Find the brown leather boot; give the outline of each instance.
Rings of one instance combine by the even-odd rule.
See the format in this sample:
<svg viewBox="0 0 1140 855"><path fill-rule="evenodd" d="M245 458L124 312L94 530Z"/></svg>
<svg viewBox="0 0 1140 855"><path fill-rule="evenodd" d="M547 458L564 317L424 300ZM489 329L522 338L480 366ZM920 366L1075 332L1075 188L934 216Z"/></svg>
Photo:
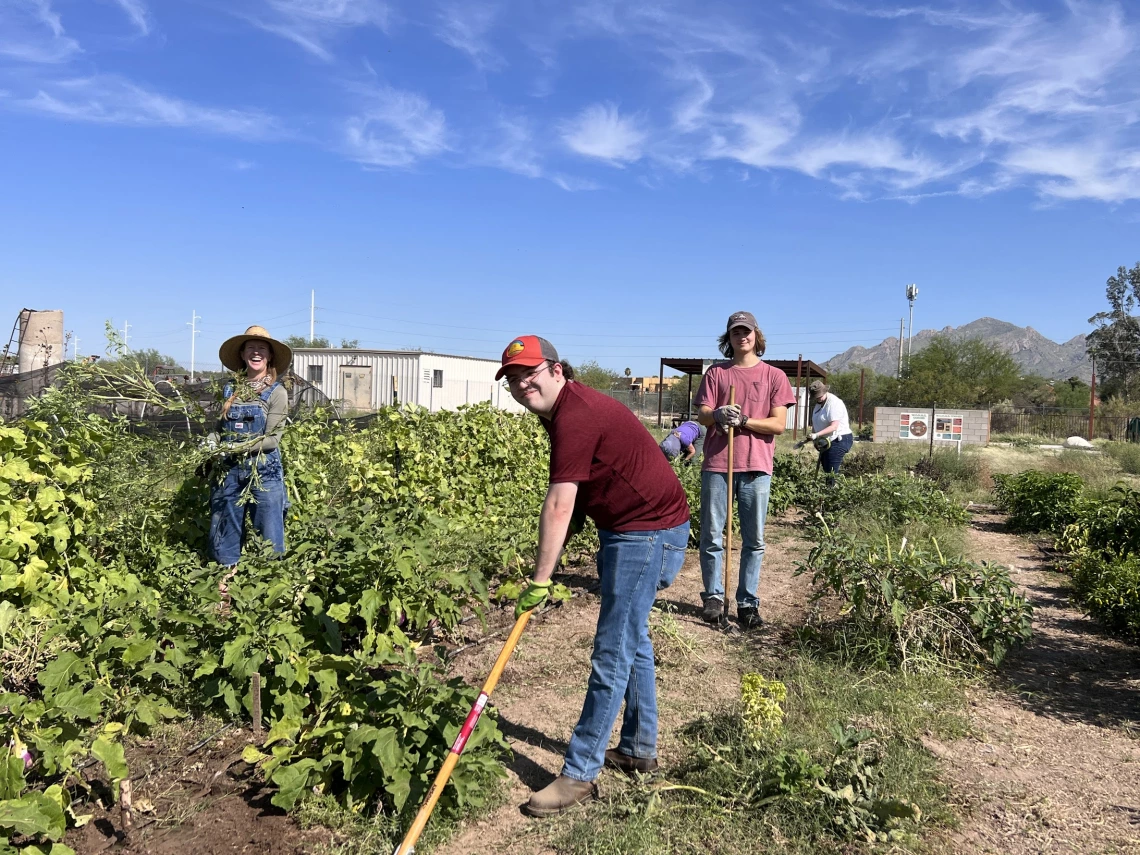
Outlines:
<svg viewBox="0 0 1140 855"><path fill-rule="evenodd" d="M540 791L533 794L528 803L523 806L523 812L534 817L546 817L558 814L578 804L598 798L598 788L594 782L584 782L561 775L555 781Z"/></svg>
<svg viewBox="0 0 1140 855"><path fill-rule="evenodd" d="M617 749L608 749L605 753L605 766L609 768L614 769L632 777L641 774L649 774L657 770L659 765L656 758L639 758L625 754Z"/></svg>

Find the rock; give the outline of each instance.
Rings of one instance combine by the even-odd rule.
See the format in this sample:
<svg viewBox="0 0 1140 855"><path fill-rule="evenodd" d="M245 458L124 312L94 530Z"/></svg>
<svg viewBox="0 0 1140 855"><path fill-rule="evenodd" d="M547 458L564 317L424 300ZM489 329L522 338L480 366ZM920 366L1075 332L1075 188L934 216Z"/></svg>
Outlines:
<svg viewBox="0 0 1140 855"><path fill-rule="evenodd" d="M1079 436L1070 436L1064 441L1063 446L1064 448L1087 449L1093 449L1094 445L1087 440Z"/></svg>

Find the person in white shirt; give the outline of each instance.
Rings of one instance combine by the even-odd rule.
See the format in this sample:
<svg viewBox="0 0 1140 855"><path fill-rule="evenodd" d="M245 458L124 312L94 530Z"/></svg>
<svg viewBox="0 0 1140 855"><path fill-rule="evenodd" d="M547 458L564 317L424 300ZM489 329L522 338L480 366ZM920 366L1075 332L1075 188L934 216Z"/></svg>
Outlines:
<svg viewBox="0 0 1140 855"><path fill-rule="evenodd" d="M819 452L821 466L831 481L835 474L839 473L843 458L851 449L853 442L853 435L846 406L839 397L829 392L829 387L821 380L816 380L809 387L812 400L812 432L809 437ZM815 442L821 438L826 438L826 442Z"/></svg>

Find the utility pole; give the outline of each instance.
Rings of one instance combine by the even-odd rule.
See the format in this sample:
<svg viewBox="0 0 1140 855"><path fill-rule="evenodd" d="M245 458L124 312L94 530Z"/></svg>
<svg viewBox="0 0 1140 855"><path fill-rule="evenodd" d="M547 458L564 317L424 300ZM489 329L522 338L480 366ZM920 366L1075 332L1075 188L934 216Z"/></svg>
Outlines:
<svg viewBox="0 0 1140 855"><path fill-rule="evenodd" d="M914 305L918 292L917 285L912 283L906 288L906 293L909 304L910 317L907 347L907 357L908 363L912 353L913 329L913 315Z"/></svg>
<svg viewBox="0 0 1140 855"><path fill-rule="evenodd" d="M315 325L315 288L311 292L310 324L310 330L309 343L311 347L314 341Z"/></svg>
<svg viewBox="0 0 1140 855"><path fill-rule="evenodd" d="M1096 364L1095 357L1092 361L1092 372L1090 386L1090 399L1089 414L1088 437L1089 442L1092 442L1095 434L1095 409L1096 397L1095 393L1096 387Z"/></svg>
<svg viewBox="0 0 1140 855"><path fill-rule="evenodd" d="M125 347L129 347L129 330L131 325L124 320L123 337L123 344Z"/></svg>
<svg viewBox="0 0 1140 855"><path fill-rule="evenodd" d="M195 350L196 336L201 333L196 328L196 321L202 318L196 315L196 310L192 309L192 320L188 324L191 328L191 348L190 371L190 383L195 382Z"/></svg>
<svg viewBox="0 0 1140 855"><path fill-rule="evenodd" d="M898 353L898 367L897 378L901 383L901 376L903 364L903 342L905 318L900 318L900 331Z"/></svg>

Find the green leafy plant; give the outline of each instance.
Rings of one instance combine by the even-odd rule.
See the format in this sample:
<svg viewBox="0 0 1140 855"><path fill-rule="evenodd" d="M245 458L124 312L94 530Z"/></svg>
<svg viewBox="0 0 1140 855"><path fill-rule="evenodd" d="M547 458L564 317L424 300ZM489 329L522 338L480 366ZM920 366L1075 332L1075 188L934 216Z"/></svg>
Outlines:
<svg viewBox="0 0 1140 855"><path fill-rule="evenodd" d="M863 543L843 534L827 537L813 549L796 574L810 572L815 590L812 600L820 602L829 597L838 597L842 604L838 616L854 622L863 633L888 638L906 668L923 664L929 656L940 662L968 660L999 664L1010 649L1030 638L1033 608L1016 590L1004 567L942 556L935 542L933 553L901 544L892 549L889 539L881 546Z"/></svg>
<svg viewBox="0 0 1140 855"><path fill-rule="evenodd" d="M784 713L781 705L787 698L787 687L779 680L769 680L756 673L747 673L741 677L741 715L745 730L757 748L770 744L779 735L783 725Z"/></svg>
<svg viewBox="0 0 1140 855"><path fill-rule="evenodd" d="M1046 473L1031 470L1015 475L994 475L994 491L999 505L1008 515L1008 524L1011 530L1021 532L1045 532L1060 534L1066 526L1075 521L1079 513L1083 487L1083 483L1079 476L1069 473Z"/></svg>
<svg viewBox="0 0 1140 855"><path fill-rule="evenodd" d="M1140 554L1133 553L1125 556L1108 556L1086 550L1073 561L1072 572L1074 596L1091 614L1112 632L1129 638L1140 638Z"/></svg>

